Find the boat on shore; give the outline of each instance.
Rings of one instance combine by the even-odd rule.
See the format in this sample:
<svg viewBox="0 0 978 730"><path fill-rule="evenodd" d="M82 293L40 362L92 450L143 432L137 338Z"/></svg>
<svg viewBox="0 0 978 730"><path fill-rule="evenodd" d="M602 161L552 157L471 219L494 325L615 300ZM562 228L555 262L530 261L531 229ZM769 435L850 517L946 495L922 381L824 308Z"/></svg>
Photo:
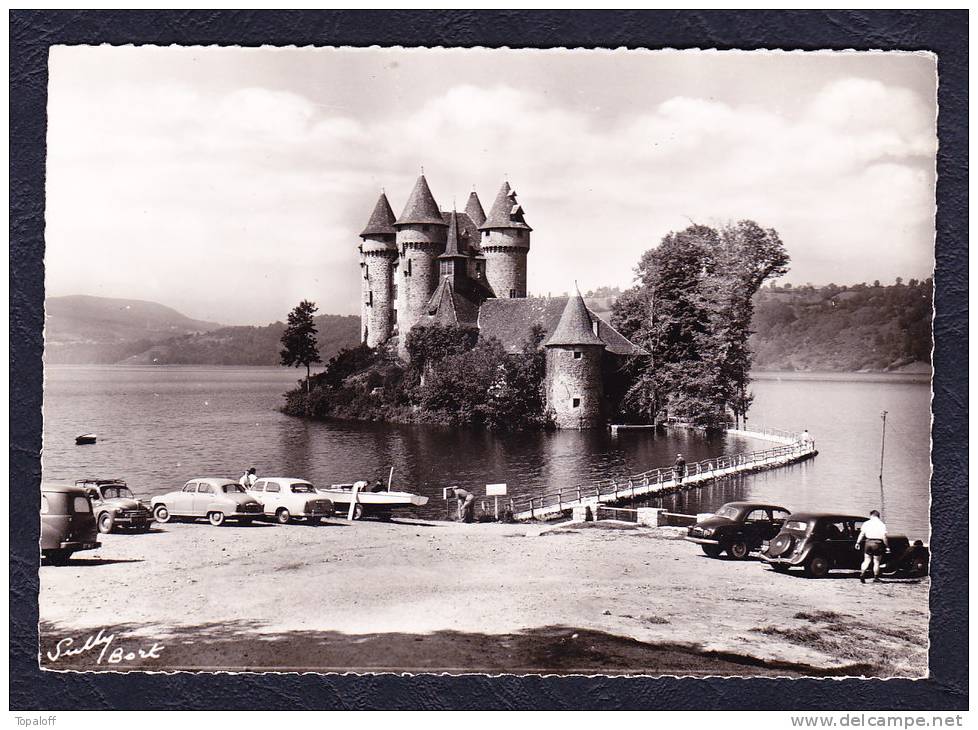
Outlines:
<svg viewBox="0 0 978 730"><path fill-rule="evenodd" d="M425 506L430 498L425 496L403 491L391 490L390 485L385 489L373 492L366 482L356 483L333 484L327 487L316 487L317 492L333 501L338 515L349 514L351 504L354 504L353 519L359 519L364 516L375 516L389 519L392 510Z"/></svg>

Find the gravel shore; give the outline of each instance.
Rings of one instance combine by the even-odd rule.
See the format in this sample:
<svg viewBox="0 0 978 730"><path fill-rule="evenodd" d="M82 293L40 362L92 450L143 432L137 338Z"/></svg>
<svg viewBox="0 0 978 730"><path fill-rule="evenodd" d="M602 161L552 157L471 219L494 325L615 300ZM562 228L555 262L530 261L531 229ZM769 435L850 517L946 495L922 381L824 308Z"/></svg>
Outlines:
<svg viewBox="0 0 978 730"><path fill-rule="evenodd" d="M68 567L40 567L41 664L49 669L148 670L414 671L618 674L923 677L927 672L929 578L861 585L853 573L839 573L818 581L776 573L755 559L741 562L707 559L697 547L660 530L605 523L551 527L533 525L465 524L411 520L347 522L338 518L323 526L167 524L143 535L103 535L101 549L78 554Z"/></svg>

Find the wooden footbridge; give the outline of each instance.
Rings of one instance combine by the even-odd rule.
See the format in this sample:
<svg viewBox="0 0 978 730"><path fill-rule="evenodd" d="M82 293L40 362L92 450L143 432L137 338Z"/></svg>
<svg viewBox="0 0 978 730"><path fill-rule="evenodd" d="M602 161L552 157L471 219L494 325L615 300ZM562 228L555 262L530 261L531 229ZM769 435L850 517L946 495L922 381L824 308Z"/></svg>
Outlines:
<svg viewBox="0 0 978 730"><path fill-rule="evenodd" d="M723 477L773 469L813 457L817 454L814 441L801 435L773 429L744 430L728 429L725 433L776 443L774 447L764 450L720 456L687 464L685 477L679 479L673 467L658 468L625 477L608 479L585 485L568 487L535 496L516 497L510 500L510 508L514 519L519 521L555 518L578 507L617 503L645 496L663 494L699 487Z"/></svg>

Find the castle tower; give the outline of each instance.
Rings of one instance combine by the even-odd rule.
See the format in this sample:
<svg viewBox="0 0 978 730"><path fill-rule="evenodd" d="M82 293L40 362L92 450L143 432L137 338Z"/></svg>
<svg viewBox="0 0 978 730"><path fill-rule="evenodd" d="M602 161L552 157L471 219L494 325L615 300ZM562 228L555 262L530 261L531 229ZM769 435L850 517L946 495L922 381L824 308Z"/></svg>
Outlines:
<svg viewBox="0 0 978 730"><path fill-rule="evenodd" d="M546 394L548 408L552 410L557 427L584 429L600 427L602 423L603 382L602 377L602 359L605 345L595 332L596 327L578 290L568 301L556 328L544 344L547 358Z"/></svg>
<svg viewBox="0 0 978 730"><path fill-rule="evenodd" d="M397 246L395 240L394 215L386 195L382 193L379 198L365 228L361 233L360 258L362 289L361 312L361 341L374 348L392 336L396 313L394 309L393 282L393 273L397 257Z"/></svg>
<svg viewBox="0 0 978 730"><path fill-rule="evenodd" d="M424 312L425 307L439 280L438 276L437 257L445 250L447 226L423 174L418 179L399 218L395 221L396 243L399 254L396 276L399 346L403 355L408 333Z"/></svg>
<svg viewBox="0 0 978 730"><path fill-rule="evenodd" d="M498 298L523 298L527 296L527 255L530 245L530 233L532 229L525 222L523 209L517 201L515 193L506 181L500 190L486 219L479 227L482 237L480 245L486 260L486 278Z"/></svg>
<svg viewBox="0 0 978 730"><path fill-rule="evenodd" d="M439 279L449 279L455 289L459 288L463 279L468 276L468 257L466 253L459 225L458 213L453 211L449 219L445 251L438 257Z"/></svg>

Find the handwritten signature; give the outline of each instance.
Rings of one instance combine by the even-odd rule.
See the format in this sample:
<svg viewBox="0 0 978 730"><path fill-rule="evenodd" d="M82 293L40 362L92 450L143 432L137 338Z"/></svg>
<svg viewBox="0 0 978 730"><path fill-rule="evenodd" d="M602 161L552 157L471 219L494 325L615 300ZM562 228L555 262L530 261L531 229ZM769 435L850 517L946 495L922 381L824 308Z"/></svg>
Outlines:
<svg viewBox="0 0 978 730"><path fill-rule="evenodd" d="M91 651L100 649L96 663L118 664L139 659L159 659L164 646L155 641L149 649L139 648L134 651L128 651L121 646L116 646L109 652L110 647L115 639L115 634L106 635L104 629L100 629L97 634L89 635L81 645L76 645L74 638L67 637L58 641L53 652L46 652L49 661L54 662L62 658L73 657Z"/></svg>

